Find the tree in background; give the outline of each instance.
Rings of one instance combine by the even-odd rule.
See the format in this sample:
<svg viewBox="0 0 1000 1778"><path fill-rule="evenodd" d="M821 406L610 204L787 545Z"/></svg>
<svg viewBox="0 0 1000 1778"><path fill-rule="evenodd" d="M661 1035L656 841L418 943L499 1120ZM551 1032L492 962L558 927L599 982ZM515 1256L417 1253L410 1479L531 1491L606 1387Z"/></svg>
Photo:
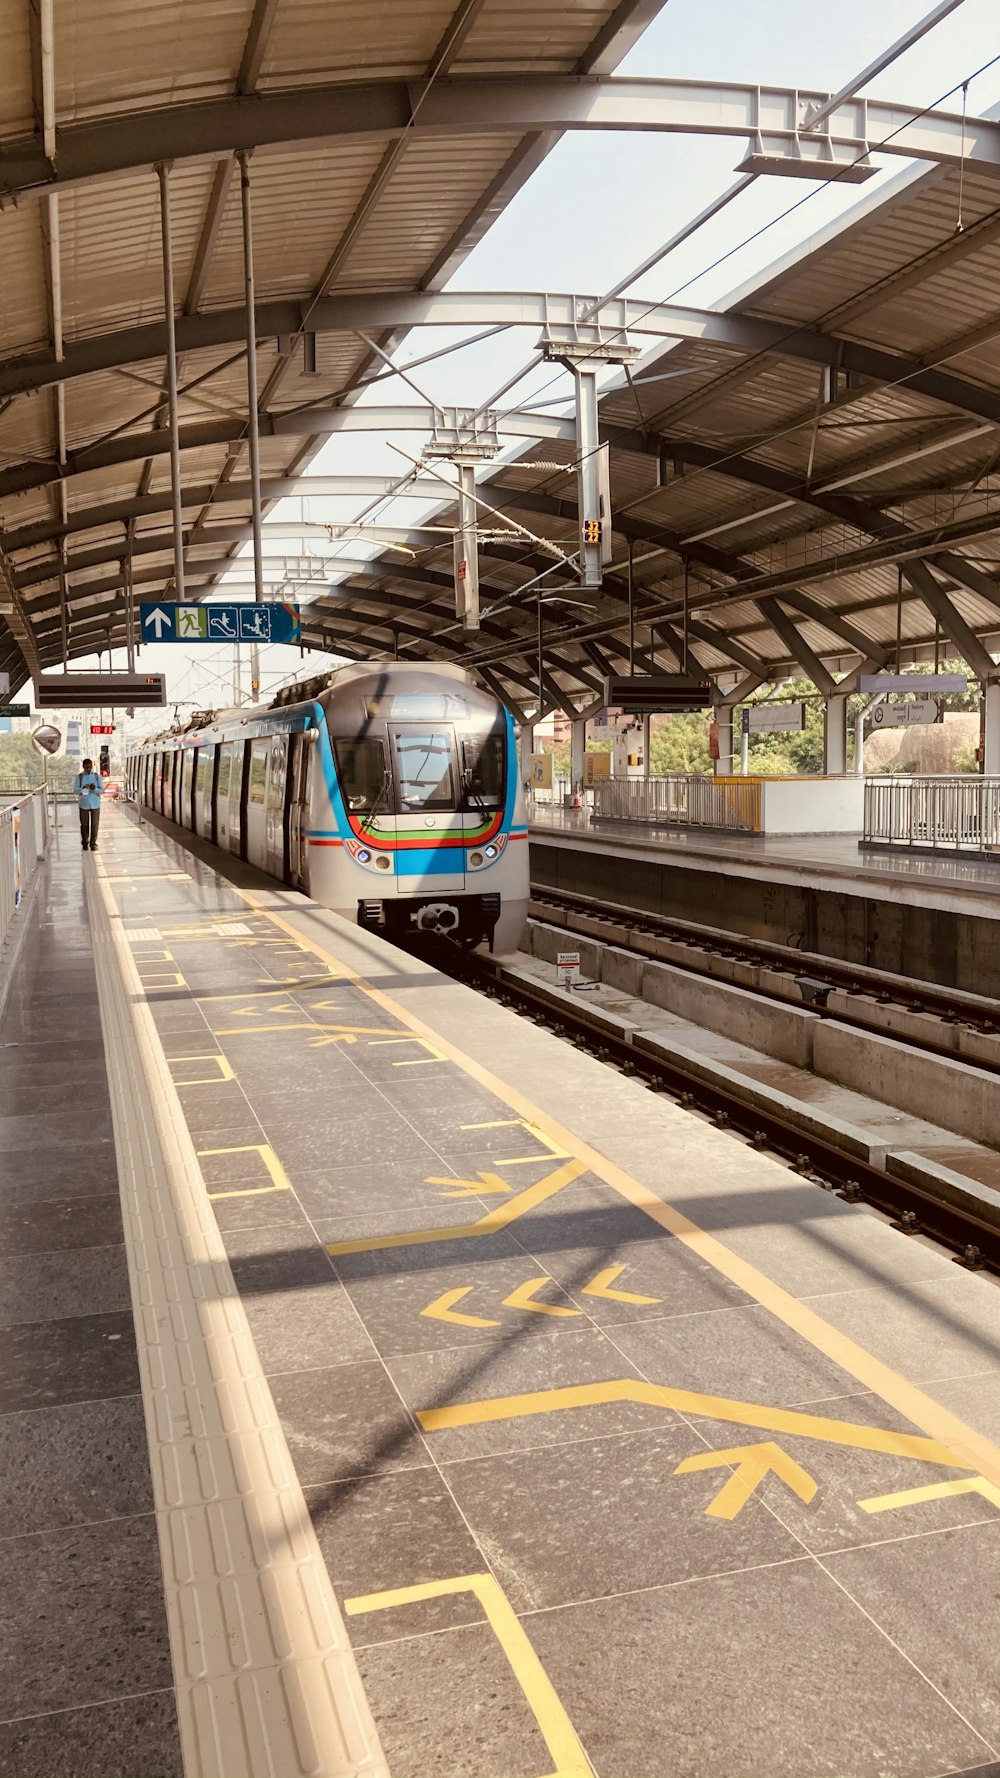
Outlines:
<svg viewBox="0 0 1000 1778"><path fill-rule="evenodd" d="M28 734L0 734L0 786L13 790L27 790L41 785L45 780L45 769L42 756L32 744ZM70 791L80 767L78 760L58 755L48 760L47 774L49 786L58 791Z"/></svg>
<svg viewBox="0 0 1000 1778"><path fill-rule="evenodd" d="M685 775L710 772L712 768L709 752L709 717L707 713L695 712L688 714L679 714L652 719L650 742L650 771L653 776Z"/></svg>

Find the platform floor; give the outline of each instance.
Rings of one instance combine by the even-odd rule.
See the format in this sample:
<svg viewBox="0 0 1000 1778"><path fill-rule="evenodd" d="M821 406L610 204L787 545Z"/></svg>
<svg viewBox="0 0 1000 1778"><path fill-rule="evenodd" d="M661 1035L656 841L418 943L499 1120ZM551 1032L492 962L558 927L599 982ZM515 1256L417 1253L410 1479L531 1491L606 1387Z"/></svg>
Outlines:
<svg viewBox="0 0 1000 1778"><path fill-rule="evenodd" d="M1000 1296L993 1280L966 1271L559 1040L291 893L228 882L176 841L109 810L98 855L83 862L134 957L211 1203L394 1778L821 1778L1000 1776ZM22 1538L47 1547L44 1625L31 1587L0 1588L0 1633L6 1657L0 1773L108 1778L109 1768L64 1718L73 1763L58 1765L9 1720L166 1690L159 1580L152 1554L116 1607L131 1666L115 1666L98 1699L93 1647L66 1633L60 1574L73 1572L69 1603L107 1584L70 1558L58 1486L21 1482L46 1398L14 1397L0 1426L16 1457L1 1468L25 1521L0 1537L0 1562L23 1576ZM16 1109L31 1084L66 1097L73 1051L100 1049L91 1014L58 1002L83 933L79 857L58 854L20 998L0 1038L14 1052L0 1134L75 1228L63 1157L78 1128L74 1109L41 1141L42 1112ZM130 1507L114 1497L114 1468L98 1464L89 1516L104 1528L150 1524L148 1497ZM48 1291L32 1253L7 1261L10 1288ZM178 1770L165 1725L141 1778ZM84 1396L101 1416L119 1358L110 1356ZM108 1124L92 1129L94 1178L106 1197ZM56 1340L80 1307L59 1299ZM43 975L58 1012L35 993ZM52 1425L60 1455L71 1430Z"/></svg>
<svg viewBox="0 0 1000 1778"><path fill-rule="evenodd" d="M932 906L987 918L1000 918L1000 863L943 853L938 855L860 849L856 837L845 835L752 836L705 829L656 828L642 824L618 822L592 823L589 814L537 804L529 811L529 834L547 842L589 846L631 856L667 858L676 866L704 867L707 861L715 871L760 876L778 883L813 883L825 887L840 887L873 899L890 899L917 906Z"/></svg>

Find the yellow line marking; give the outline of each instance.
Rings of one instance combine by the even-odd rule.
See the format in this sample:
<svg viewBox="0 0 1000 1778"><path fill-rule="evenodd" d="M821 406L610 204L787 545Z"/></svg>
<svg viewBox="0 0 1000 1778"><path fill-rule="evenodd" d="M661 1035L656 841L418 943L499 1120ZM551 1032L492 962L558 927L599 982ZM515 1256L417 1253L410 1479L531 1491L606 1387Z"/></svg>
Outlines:
<svg viewBox="0 0 1000 1778"><path fill-rule="evenodd" d="M139 979L144 989L149 988L155 991L170 986L188 987L186 979L180 972L170 971L155 971L145 976L140 975Z"/></svg>
<svg viewBox="0 0 1000 1778"><path fill-rule="evenodd" d="M707 1263L753 1298L792 1331L941 1444L950 1446L960 1466L978 1471L1000 1486L1000 1450L994 1443L829 1323L627 1172L541 1110L529 1098L426 1025L423 1020L347 966L316 941L300 933L282 916L257 904L251 892L237 888L236 893L258 915L265 917L329 968L406 1026L433 1041L460 1069L577 1160L580 1171L591 1171Z"/></svg>
<svg viewBox="0 0 1000 1778"><path fill-rule="evenodd" d="M208 1056L183 1056L167 1058L172 1067L175 1062L193 1062L197 1061L214 1062L219 1068L219 1076L200 1077L192 1080L179 1080L174 1083L179 1088L205 1084L217 1085L222 1082L233 1081L236 1077L231 1065L226 1057L220 1053L214 1053Z"/></svg>
<svg viewBox="0 0 1000 1778"><path fill-rule="evenodd" d="M520 1119L503 1119L463 1124L459 1126L462 1130L468 1130L513 1127L524 1122Z"/></svg>
<svg viewBox="0 0 1000 1778"><path fill-rule="evenodd" d="M396 1062L391 1065L395 1068L406 1068L416 1066L422 1066L433 1065L444 1062L447 1060L444 1056L429 1056L429 1057Z"/></svg>
<svg viewBox="0 0 1000 1778"><path fill-rule="evenodd" d="M143 967L153 962L172 962L176 960L169 949L158 947L141 955L134 954L134 960L137 972L141 976Z"/></svg>
<svg viewBox="0 0 1000 1778"><path fill-rule="evenodd" d="M260 999L286 994L291 990L300 990L305 987L326 985L333 978L327 975L309 980L288 979L271 983L265 986L249 986L237 991L222 993L213 993L196 996L198 1002L216 1001Z"/></svg>
<svg viewBox="0 0 1000 1778"><path fill-rule="evenodd" d="M433 1432L542 1413L623 1402L632 1402L758 1428L764 1430L960 1468L973 1467L950 1447L932 1438L869 1427L777 1407L739 1401L626 1378L593 1384L575 1385L419 1411L416 1417L424 1431Z"/></svg>
<svg viewBox="0 0 1000 1778"><path fill-rule="evenodd" d="M978 1493L996 1507L1000 1509L1000 1487L980 1475L930 1485L915 1489L859 1500L857 1504L867 1513L872 1514L918 1504L932 1500L970 1492Z"/></svg>
<svg viewBox="0 0 1000 1778"><path fill-rule="evenodd" d="M355 1239L328 1244L326 1250L331 1255L378 1251L427 1244L445 1240L487 1236L497 1232L571 1183L585 1170L579 1162L570 1161L529 1188L470 1224L417 1231L409 1233Z"/></svg>
<svg viewBox="0 0 1000 1778"><path fill-rule="evenodd" d="M489 1328L501 1326L499 1322L456 1311L454 1305L469 1295L474 1287L468 1286L445 1291L419 1312L422 1317L477 1328Z"/></svg>
<svg viewBox="0 0 1000 1778"><path fill-rule="evenodd" d="M592 1769L564 1708L515 1613L495 1578L489 1574L473 1574L344 1600L345 1615L354 1616L470 1591L477 1597L532 1712L554 1762L555 1770L545 1778L592 1778Z"/></svg>
<svg viewBox="0 0 1000 1778"><path fill-rule="evenodd" d="M199 1158L218 1155L245 1153L254 1153L259 1155L273 1182L269 1186L249 1187L233 1189L207 1189L209 1198L231 1198L265 1194L275 1191L291 1190L291 1183L273 1148L268 1144L248 1144L197 1151Z"/></svg>
<svg viewBox="0 0 1000 1778"><path fill-rule="evenodd" d="M599 1298L642 1306L658 1304L663 1300L644 1295L612 1289L613 1283L627 1268L623 1265L609 1267L599 1272L590 1283L582 1287L582 1294Z"/></svg>
<svg viewBox="0 0 1000 1778"><path fill-rule="evenodd" d="M582 1312L578 1309L544 1303L533 1300L538 1290L555 1282L550 1276L544 1275L528 1281L502 1300L505 1306L558 1318L579 1316Z"/></svg>
<svg viewBox="0 0 1000 1778"><path fill-rule="evenodd" d="M815 1496L816 1480L776 1443L766 1441L759 1444L697 1454L682 1461L673 1473L677 1475L732 1465L736 1469L705 1510L705 1515L730 1520L735 1519L770 1472L776 1473L799 1498L807 1503Z"/></svg>

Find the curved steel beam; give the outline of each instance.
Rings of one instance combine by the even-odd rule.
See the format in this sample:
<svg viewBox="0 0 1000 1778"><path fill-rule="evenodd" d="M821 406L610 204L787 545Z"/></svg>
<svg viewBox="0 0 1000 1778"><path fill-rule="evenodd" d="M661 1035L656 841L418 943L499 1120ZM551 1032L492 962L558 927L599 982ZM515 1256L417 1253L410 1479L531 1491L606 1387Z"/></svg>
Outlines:
<svg viewBox="0 0 1000 1778"><path fill-rule="evenodd" d="M60 127L51 159L38 136L7 142L0 159L0 194L48 191L183 159L216 158L270 146L316 141L387 142L401 137L451 140L484 135L574 131L647 131L751 139L758 153L785 158L797 169L827 178L844 173L871 150L911 159L964 163L975 170L1000 171L1000 128L993 120L863 98L846 99L815 133L807 131L811 116L831 95L788 88L594 75L541 76L440 78L428 94L421 83L390 79L262 92L102 117Z"/></svg>
<svg viewBox="0 0 1000 1778"><path fill-rule="evenodd" d="M600 314L603 325L613 335L628 333L732 350L749 355L779 355L888 382L906 381L914 390L963 411L1000 422L1000 400L995 393L918 359L798 324L667 303L654 305L615 297L600 305L600 298L557 293L465 292L396 292L377 290L320 298L288 299L255 305L257 338L420 327L573 327L582 317ZM46 354L22 356L0 364L0 398L71 379L164 357L167 347L165 322L156 322L66 343L61 360ZM246 312L240 307L176 317L177 351L183 353L239 345L246 339Z"/></svg>

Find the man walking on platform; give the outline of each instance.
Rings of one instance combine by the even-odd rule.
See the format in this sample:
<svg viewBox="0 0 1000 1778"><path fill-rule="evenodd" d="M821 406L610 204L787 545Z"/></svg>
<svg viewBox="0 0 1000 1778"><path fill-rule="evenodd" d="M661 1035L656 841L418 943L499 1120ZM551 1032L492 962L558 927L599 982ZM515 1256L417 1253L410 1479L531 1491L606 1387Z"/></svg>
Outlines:
<svg viewBox="0 0 1000 1778"><path fill-rule="evenodd" d="M78 797L82 848L96 852L103 788L99 775L94 771L92 759L85 758L82 763L82 770L75 779L74 790Z"/></svg>

